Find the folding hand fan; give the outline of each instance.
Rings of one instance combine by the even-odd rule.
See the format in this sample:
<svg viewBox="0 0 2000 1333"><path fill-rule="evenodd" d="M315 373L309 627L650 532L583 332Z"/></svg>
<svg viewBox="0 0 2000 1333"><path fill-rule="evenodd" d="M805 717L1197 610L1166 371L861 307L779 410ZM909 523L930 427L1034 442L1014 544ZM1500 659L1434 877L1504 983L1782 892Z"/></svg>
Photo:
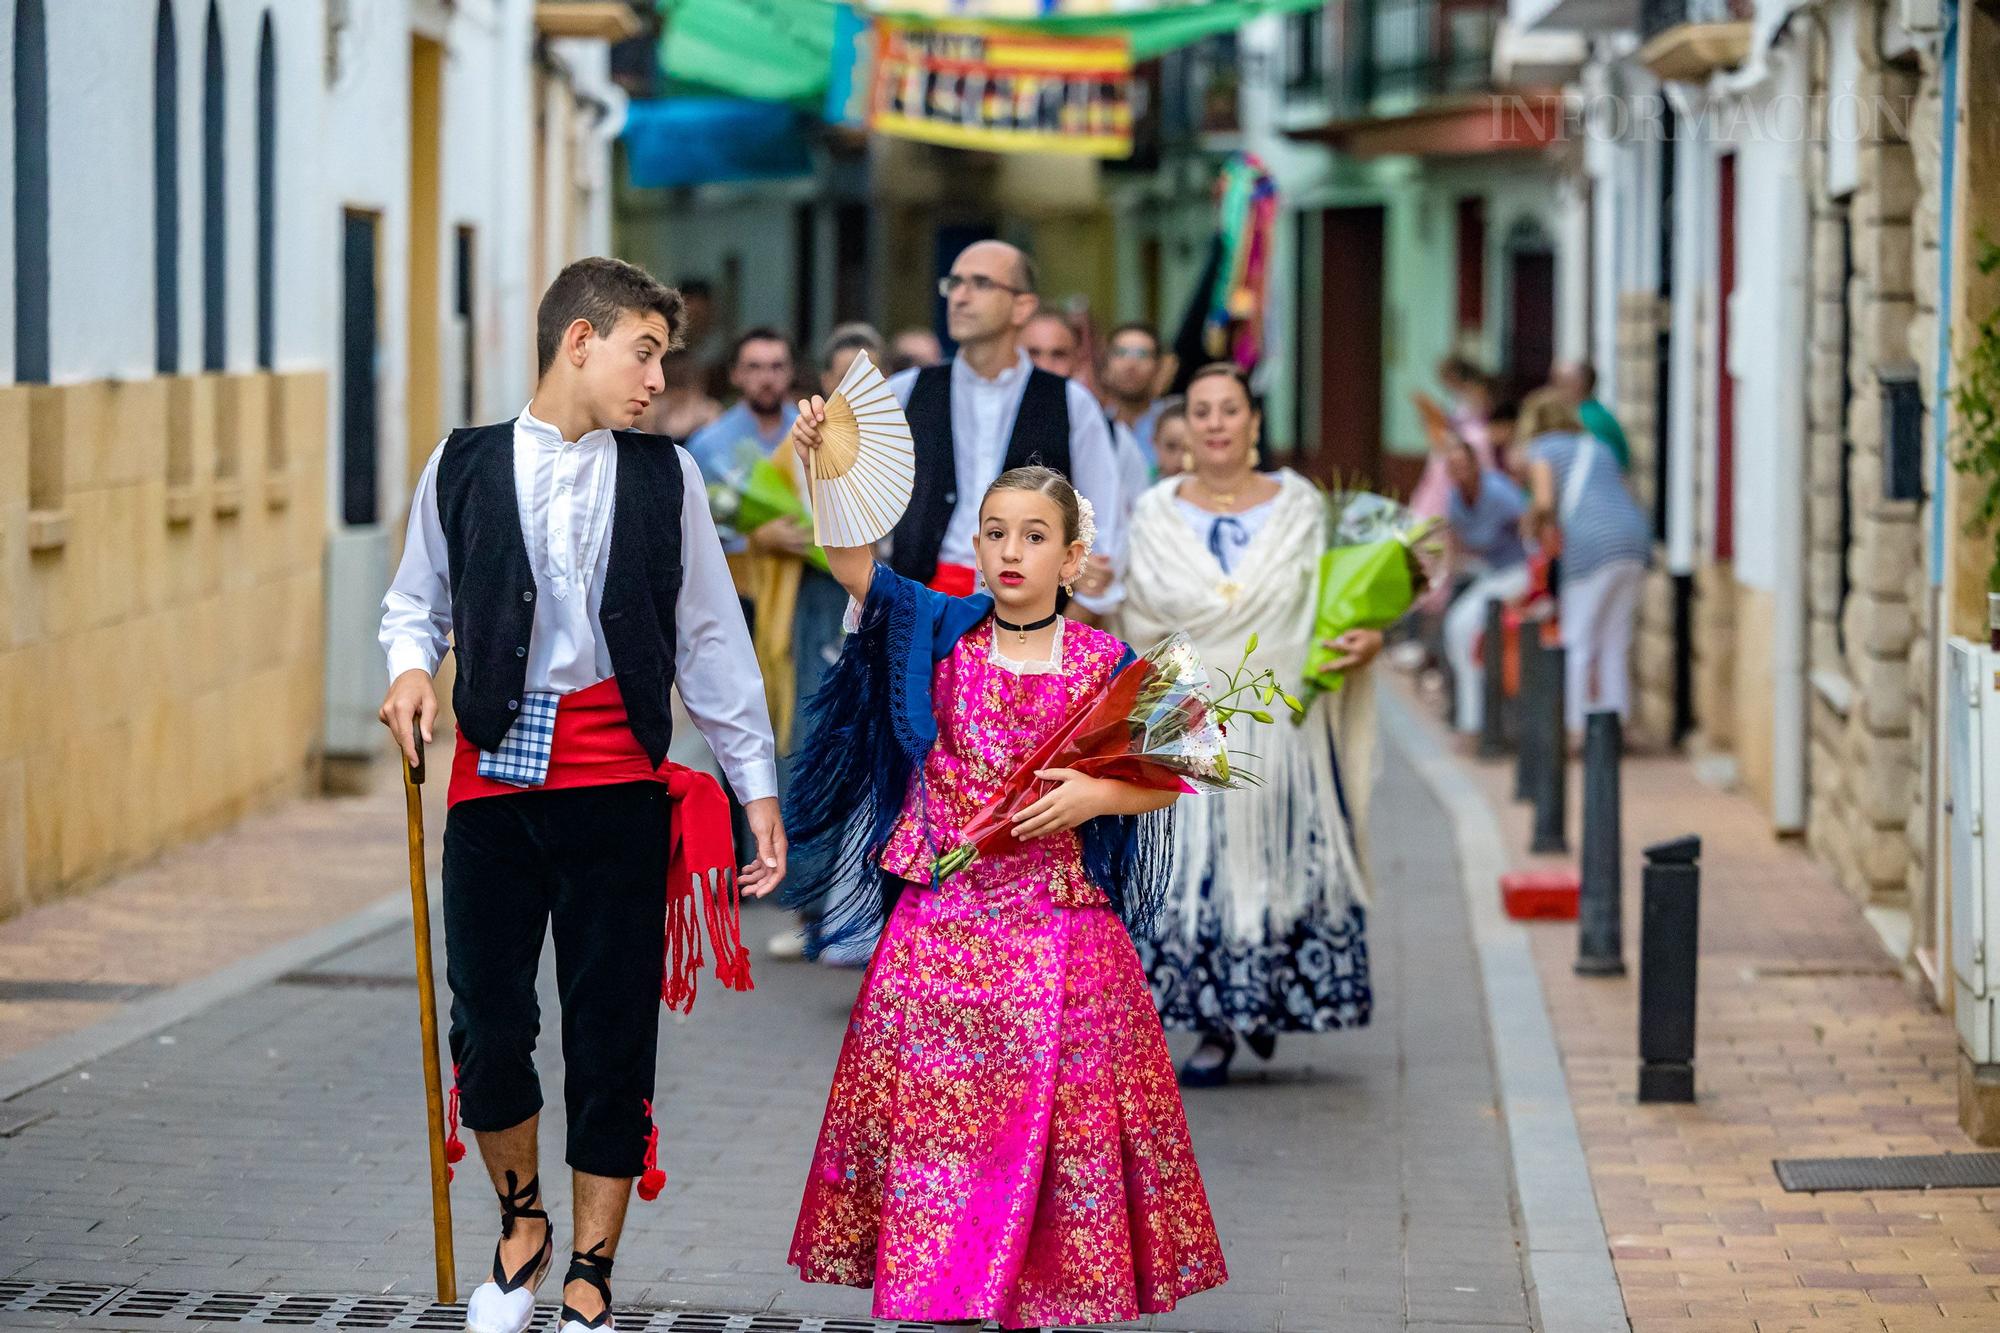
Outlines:
<svg viewBox="0 0 2000 1333"><path fill-rule="evenodd" d="M849 547L869 545L890 533L909 504L914 480L914 449L910 428L885 380L865 352L857 355L826 407L820 447L812 452L810 476L816 542L823 546Z"/></svg>

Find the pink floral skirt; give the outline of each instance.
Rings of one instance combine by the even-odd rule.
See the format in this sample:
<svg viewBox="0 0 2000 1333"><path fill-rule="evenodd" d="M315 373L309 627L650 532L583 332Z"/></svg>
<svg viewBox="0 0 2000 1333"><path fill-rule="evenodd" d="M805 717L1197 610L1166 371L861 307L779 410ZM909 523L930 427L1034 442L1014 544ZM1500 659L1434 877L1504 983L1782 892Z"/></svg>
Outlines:
<svg viewBox="0 0 2000 1333"><path fill-rule="evenodd" d="M1159 1020L1131 939L1108 907L1056 907L1042 875L1004 879L1003 862L969 868L939 890L907 886L883 934L850 1019L789 1256L805 1280L873 1287L876 1318L919 1320L992 1319L1011 1326L1114 1322L1172 1309L1181 1298L1222 1284L1227 1276Z"/></svg>

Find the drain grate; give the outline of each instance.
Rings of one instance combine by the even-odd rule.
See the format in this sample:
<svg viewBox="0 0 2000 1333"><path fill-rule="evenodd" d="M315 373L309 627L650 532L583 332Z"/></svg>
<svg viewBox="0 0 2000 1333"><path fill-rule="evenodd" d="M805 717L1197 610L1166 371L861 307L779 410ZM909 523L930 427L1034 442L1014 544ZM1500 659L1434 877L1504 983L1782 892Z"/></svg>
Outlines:
<svg viewBox="0 0 2000 1333"><path fill-rule="evenodd" d="M79 1315L92 1313L125 1289L114 1286L84 1283L66 1283L58 1284L0 1281L0 1313L30 1313L54 1315Z"/></svg>
<svg viewBox="0 0 2000 1333"><path fill-rule="evenodd" d="M0 1313L75 1317L92 1327L105 1322L125 1329L138 1325L242 1325L247 1327L328 1330L421 1330L427 1333L459 1333L464 1328L465 1305L440 1303L423 1297L189 1291L165 1288L121 1287L82 1283L50 1284L0 1281ZM932 1325L844 1317L740 1312L619 1308L619 1333L935 1333ZM531 1328L552 1326L558 1306L540 1306Z"/></svg>
<svg viewBox="0 0 2000 1333"><path fill-rule="evenodd" d="M1917 1190L2000 1187L2000 1152L1911 1156L1783 1159L1772 1162L1780 1183L1787 1192L1889 1190Z"/></svg>

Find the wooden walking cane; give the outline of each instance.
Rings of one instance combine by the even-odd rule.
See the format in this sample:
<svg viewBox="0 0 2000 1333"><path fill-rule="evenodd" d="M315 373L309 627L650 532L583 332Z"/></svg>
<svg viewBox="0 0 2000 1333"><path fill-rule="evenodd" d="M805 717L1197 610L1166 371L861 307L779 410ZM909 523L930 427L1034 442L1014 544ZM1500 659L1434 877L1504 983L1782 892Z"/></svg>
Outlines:
<svg viewBox="0 0 2000 1333"><path fill-rule="evenodd" d="M450 1166L446 1158L446 1132L433 973L422 800L422 786L425 780L424 745L417 718L412 717L412 738L418 755L415 765L403 763L415 948L426 1095L437 1290L440 1301L449 1305L457 1300L450 1195Z"/></svg>

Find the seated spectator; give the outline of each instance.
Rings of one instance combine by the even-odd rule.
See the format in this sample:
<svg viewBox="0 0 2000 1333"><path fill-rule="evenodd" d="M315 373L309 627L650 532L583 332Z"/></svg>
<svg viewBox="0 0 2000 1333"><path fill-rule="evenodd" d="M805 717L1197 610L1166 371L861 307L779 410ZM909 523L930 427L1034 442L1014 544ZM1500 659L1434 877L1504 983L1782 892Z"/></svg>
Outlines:
<svg viewBox="0 0 2000 1333"><path fill-rule="evenodd" d="M1478 734L1483 723L1483 665L1477 649L1490 601L1509 602L1523 595L1529 587L1527 552L1519 527L1528 507L1525 493L1498 468L1482 467L1473 449L1462 441L1446 458L1451 483L1447 514L1450 536L1460 567L1473 574L1473 580L1447 610L1442 635L1454 683L1454 721L1460 733Z"/></svg>

